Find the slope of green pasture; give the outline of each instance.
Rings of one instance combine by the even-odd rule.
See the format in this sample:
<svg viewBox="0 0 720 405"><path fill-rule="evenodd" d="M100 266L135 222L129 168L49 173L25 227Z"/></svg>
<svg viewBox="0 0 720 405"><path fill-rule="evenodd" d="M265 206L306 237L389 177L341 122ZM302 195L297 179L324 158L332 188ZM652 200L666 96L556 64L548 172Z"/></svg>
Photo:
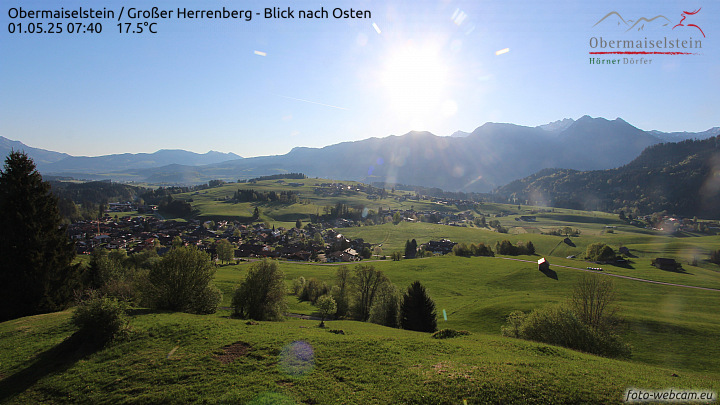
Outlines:
<svg viewBox="0 0 720 405"><path fill-rule="evenodd" d="M271 222L288 222L300 219L304 221L309 220L311 215L324 213L324 208L329 206L334 207L338 202L354 207L364 206L371 210L406 209L448 211L456 211L455 207L424 201L396 201L398 197L409 194L405 191L388 192L388 197L376 200L369 200L365 192L359 192L334 196L323 196L314 194L315 184L329 183L333 180L319 179L286 179L283 184L276 180L265 180L254 183L231 183L219 187L176 195L175 199L192 199L192 207L199 212L198 217L203 218L222 218L239 217L246 220L250 219L256 206L262 213L261 219ZM298 193L300 202L294 204L266 203L259 202L233 203L225 201L233 196L238 189L250 189L267 192L292 191ZM343 180L343 184L351 186L360 183ZM291 186L287 183L301 183L303 186Z"/></svg>
<svg viewBox="0 0 720 405"><path fill-rule="evenodd" d="M395 262L387 261L363 262L383 271L402 292L413 281L420 280L436 303L440 327L468 330L498 335L508 313L517 310L528 311L545 305L565 302L571 295L575 284L586 272L559 267L558 264L582 268L583 262L561 259L551 259L551 268L557 272L558 280L551 279L537 271L537 264L498 258L466 258L448 256ZM720 339L720 316L715 309L720 308L720 291L708 291L647 283L617 278L611 278L616 285L621 314L627 321L623 334L634 347L633 361L662 365L669 364L686 369L720 374L720 367L714 359L720 358L720 347L708 343ZM317 278L332 286L338 265L317 265L283 262L280 267L285 273L288 287L296 277ZM720 288L720 277L717 273L695 269L697 275L661 271L648 266L647 272L663 273L660 281ZM221 288L229 292L243 280L247 264L236 266L228 266L218 272L218 279L224 280ZM311 314L314 309L305 303L297 303L295 296L287 296L291 312ZM605 271L621 274L616 268ZM442 315L443 308L448 318L446 322ZM533 261L538 257L521 257Z"/></svg>
<svg viewBox="0 0 720 405"><path fill-rule="evenodd" d="M538 403L542 404L621 403L628 387L662 390L668 387L719 391L720 381L714 377L671 367L658 367L591 356L562 348L477 333L453 339L435 340L426 334L349 321L329 321L329 327L343 330L345 334L339 335L317 327L317 321L292 320L252 324L218 315L202 316L177 313L151 313L132 316L130 338L113 342L103 349L88 353L75 352L62 341L73 332L67 325L69 312L0 323L0 401L10 403L275 403L356 404L435 403L439 404L476 403ZM228 356L224 347L235 347L234 355Z"/></svg>

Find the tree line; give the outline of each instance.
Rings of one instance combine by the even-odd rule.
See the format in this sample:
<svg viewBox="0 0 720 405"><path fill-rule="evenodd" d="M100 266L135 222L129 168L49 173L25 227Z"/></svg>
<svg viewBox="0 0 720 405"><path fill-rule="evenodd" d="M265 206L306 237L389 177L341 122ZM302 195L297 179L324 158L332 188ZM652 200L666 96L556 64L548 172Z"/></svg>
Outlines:
<svg viewBox="0 0 720 405"><path fill-rule="evenodd" d="M293 204L299 202L299 196L298 192L292 191L282 191L278 192L274 191L259 191L251 189L238 189L234 194L230 201L235 203L250 202L277 202L289 204Z"/></svg>

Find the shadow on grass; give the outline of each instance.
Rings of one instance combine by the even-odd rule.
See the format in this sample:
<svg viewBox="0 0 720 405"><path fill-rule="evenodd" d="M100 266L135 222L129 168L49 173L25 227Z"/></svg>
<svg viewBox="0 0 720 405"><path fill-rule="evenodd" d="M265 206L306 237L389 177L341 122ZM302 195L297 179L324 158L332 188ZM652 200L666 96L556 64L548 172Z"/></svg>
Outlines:
<svg viewBox="0 0 720 405"><path fill-rule="evenodd" d="M94 341L76 332L59 344L48 350L36 356L33 363L25 369L5 378L0 381L0 402L4 402L9 399L23 392L45 377L52 374L63 372L71 367L80 360L100 350L105 343Z"/></svg>
<svg viewBox="0 0 720 405"><path fill-rule="evenodd" d="M542 269L540 270L543 274L552 279L557 280L558 280L558 277L557 272L549 268L545 268L547 269Z"/></svg>
<svg viewBox="0 0 720 405"><path fill-rule="evenodd" d="M677 269L659 268L656 269L666 272L681 274L690 275L694 275L694 274L689 272L686 270L682 268Z"/></svg>

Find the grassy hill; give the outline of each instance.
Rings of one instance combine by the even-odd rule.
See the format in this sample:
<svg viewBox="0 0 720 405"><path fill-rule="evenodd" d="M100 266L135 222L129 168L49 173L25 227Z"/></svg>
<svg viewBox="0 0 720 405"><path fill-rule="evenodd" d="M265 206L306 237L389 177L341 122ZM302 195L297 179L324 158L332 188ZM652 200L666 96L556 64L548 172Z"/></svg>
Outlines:
<svg viewBox="0 0 720 405"><path fill-rule="evenodd" d="M551 279L537 271L537 266L531 263L494 258L435 257L437 258L404 260L399 262L381 261L372 263L376 268L384 271L393 283L403 290L413 281L420 280L436 303L439 316L438 327L498 335L507 315L514 310L528 311L552 303L561 303L568 299L575 284L585 272L550 265L558 274L558 280ZM720 308L720 291L708 291L644 283L613 277L617 289L622 316L626 319L625 337L633 346L633 361L712 373L720 377L720 368L714 360L720 355L720 348L710 346L708 342L720 339L720 318L712 308ZM294 263L283 263L281 267L285 273L288 284L296 277L315 277L329 284L333 282L337 266ZM697 275L666 272L661 281L715 288L720 288L720 275L712 272L701 273L701 269L697 269ZM229 305L232 291L244 276L247 263L237 266L227 266L218 272L217 283L225 294L225 304ZM298 303L294 297L289 297L290 312L311 314L315 309L306 303ZM571 260L555 260L551 263L578 267L578 263ZM447 313L448 321L442 319L442 309ZM535 257L521 257L531 260Z"/></svg>
<svg viewBox="0 0 720 405"><path fill-rule="evenodd" d="M334 403L440 403L444 404L475 403L619 403L627 386L654 389L677 387L718 390L720 386L717 379L699 373L606 359L555 347L481 334L445 340L435 340L424 334L347 321L332 321L330 327L343 330L345 335L334 334L316 327L317 321L292 320L248 325L243 321L216 316L200 316L184 314L146 314L132 317L133 333L128 340L118 341L95 353L77 354L56 349L72 331L66 326L68 312L19 319L0 325L3 379L0 383L0 399L9 403L63 402L74 403L255 403L259 404Z"/></svg>
<svg viewBox="0 0 720 405"><path fill-rule="evenodd" d="M464 399L471 403L618 403L627 387L651 389L679 388L720 390L720 348L711 343L720 340L720 317L714 309L720 307L720 292L656 285L621 279L615 280L625 323L624 337L633 345L634 356L629 362L607 359L552 346L500 337L499 329L509 311L527 310L566 300L582 271L555 267L559 280L547 278L530 263L494 258L439 257L426 259L372 262L402 289L415 280L421 280L438 307L438 327L471 330L470 336L437 341L424 334L350 321L329 321L327 330L317 328L318 321L294 319L248 325L245 321L228 318L229 310L207 316L136 311L131 320L132 332L127 339L114 342L105 349L89 353L69 348L62 341L73 333L67 312L24 318L0 324L0 402L128 402L287 403L461 403ZM281 262L288 286L296 276L316 277L331 284L337 266ZM224 291L223 305L229 305L232 292L244 278L249 263L220 267L215 282ZM294 341L305 341L313 351L313 365L286 360L282 355ZM667 273L668 281L700 285L717 285L717 277ZM287 296L291 312L313 314L313 307ZM342 329L346 335L330 334L329 329ZM442 319L442 310L446 310L448 321Z"/></svg>
<svg viewBox="0 0 720 405"><path fill-rule="evenodd" d="M386 210L391 209L408 209L412 207L416 210L457 211L457 208L426 201L398 201L399 197L412 194L408 191L389 192L387 198L376 200L370 200L367 193L348 190L338 196L318 195L314 193L317 184L334 182L334 180L308 178L287 180L280 182L276 180L262 180L255 183L233 183L197 192L184 193L175 195L175 199L192 199L192 206L198 213L198 218L207 220L216 219L240 218L247 220L251 218L255 207L259 208L261 212L261 220L266 220L279 226L284 225L292 226L297 219L305 221L309 220L311 215L322 214L325 207L332 207L339 202L352 206L363 206L376 211L381 207ZM228 201L238 189L250 189L266 192L273 191L277 192L290 191L298 193L300 202L295 204L268 203L257 203L247 202L237 203ZM344 185L353 186L361 183L350 181L342 181ZM287 183L302 184L293 187Z"/></svg>
<svg viewBox="0 0 720 405"><path fill-rule="evenodd" d="M415 238L420 243L447 237L456 242L494 244L497 240L533 241L538 256L465 258L449 256L397 261L381 260L366 262L383 271L402 291L413 281L420 280L436 303L439 327L470 331L472 335L437 341L428 335L350 321L328 321L328 329L317 329L318 321L296 319L252 325L230 318L228 309L206 316L172 313L154 313L139 309L132 312L130 335L101 350L78 349L71 344L70 311L18 319L0 324L0 402L17 403L160 403L433 403L619 403L627 387L720 390L720 348L714 343L720 340L720 292L614 278L623 322L622 337L634 347L631 361L612 360L547 345L500 337L500 328L510 311L525 311L566 301L589 263L565 256L582 254L588 245L598 241L631 249L630 264L623 266L602 265L604 273L720 290L720 267L704 260L709 252L720 247L720 237L686 233L675 236L626 224L611 214L564 209L483 203L473 208L510 229L507 234L480 227L405 222L339 229L344 235L381 246L386 254L403 250L406 240ZM305 179L296 187L270 180L249 184L232 184L177 196L191 199L200 219L249 218L256 204L226 202L239 187L267 191L299 191L300 204L260 204L263 220L286 227L338 203L388 209L459 211L457 206L423 201L397 200L408 192L398 191L381 200L369 200L364 192L332 196L315 195L313 186L326 180ZM315 277L332 285L337 265L281 262L288 287L298 276ZM229 307L232 294L245 277L249 263L219 267L214 280L224 294L222 306ZM285 355L295 341L304 341L313 351L313 362L291 361ZM674 257L683 263L683 273L663 271L650 266L651 257ZM316 308L288 295L289 312L312 315ZM565 237L541 234L564 226L579 229L581 234L566 244ZM558 280L545 277L533 262L547 256ZM537 222L516 221L520 215L535 215ZM329 333L329 329L343 329L344 335ZM698 266L688 264L697 256Z"/></svg>
<svg viewBox="0 0 720 405"><path fill-rule="evenodd" d="M650 258L666 255L687 263L697 256L701 266L713 268L703 261L711 251L720 248L720 236L683 233L680 237L627 224L619 219L617 215L596 211L584 211L569 209L490 203L479 203L470 210L475 216L486 215L488 220L498 220L502 226L508 229L508 234L497 233L488 228L479 228L468 222L463 227L426 223L413 223L387 224L364 227L342 228L342 233L353 238L360 237L372 244L381 244L386 254L403 249L406 240L415 238L420 244L432 239L448 238L455 242L476 243L481 242L492 245L497 241L508 239L512 241L532 241L539 254L558 257L583 254L588 244L602 242L609 244L616 250L621 246L627 246L633 255ZM369 200L365 192L351 192L336 196L321 196L314 193L316 183L333 182L325 179L304 179L291 181L303 185L295 187L272 180L260 181L254 184L234 183L202 191L175 195L177 199L190 199L199 219L239 219L249 221L256 206L261 210L261 219L277 226L292 227L297 219L307 222L312 214L323 213L324 208L340 203L355 207L360 206L376 211L380 208L454 213L462 210L458 206L428 201L400 200L411 192L397 190L380 200ZM250 189L261 191L294 191L299 193L299 203L289 205L276 203L236 203L225 201L239 189ZM570 226L581 231L580 236L571 238L573 245L562 243L564 237L540 234ZM535 222L516 221L517 217L530 215L537 217ZM343 182L352 186L360 183L354 182Z"/></svg>

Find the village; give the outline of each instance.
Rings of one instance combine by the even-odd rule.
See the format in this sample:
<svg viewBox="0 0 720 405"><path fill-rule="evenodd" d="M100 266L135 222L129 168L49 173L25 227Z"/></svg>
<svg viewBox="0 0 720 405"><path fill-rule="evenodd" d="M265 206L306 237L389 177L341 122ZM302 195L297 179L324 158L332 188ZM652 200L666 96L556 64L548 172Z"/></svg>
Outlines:
<svg viewBox="0 0 720 405"><path fill-rule="evenodd" d="M76 241L77 254L89 254L98 247L109 249L123 249L130 253L140 252L149 248L157 248L158 254L162 256L173 246L179 244L196 247L209 253L212 257L217 258L216 243L222 240L228 240L234 248L234 258L267 257L293 260L343 261L347 262L361 260L364 251L368 252L372 246L361 239L350 240L336 231L312 224L306 224L302 229L278 227L269 228L263 223L249 225L226 221L202 221L195 220L184 222L172 220L162 220L152 216L134 216L112 217L108 215L100 220L75 222L68 227L68 233L71 239Z"/></svg>

